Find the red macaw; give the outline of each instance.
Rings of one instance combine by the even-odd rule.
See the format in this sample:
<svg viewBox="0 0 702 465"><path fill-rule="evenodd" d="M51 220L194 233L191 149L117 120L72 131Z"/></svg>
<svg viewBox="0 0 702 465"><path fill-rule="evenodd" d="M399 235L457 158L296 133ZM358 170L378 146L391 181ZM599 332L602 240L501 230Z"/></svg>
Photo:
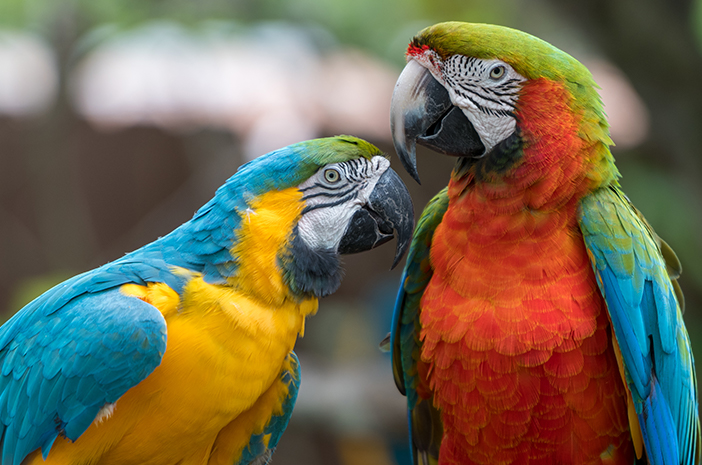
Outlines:
<svg viewBox="0 0 702 465"><path fill-rule="evenodd" d="M689 337L682 319L682 295L676 282L681 266L672 249L660 239L619 188L606 118L591 73L571 56L526 33L498 26L450 22L429 27L414 37L407 51L407 64L396 85L391 114L395 147L405 167L416 178L415 142L458 158L448 186L427 205L415 231L396 306L392 331L393 370L399 389L407 395L412 446L415 464L633 464L637 458L652 464L691 464L699 462L700 430L695 372Z"/></svg>

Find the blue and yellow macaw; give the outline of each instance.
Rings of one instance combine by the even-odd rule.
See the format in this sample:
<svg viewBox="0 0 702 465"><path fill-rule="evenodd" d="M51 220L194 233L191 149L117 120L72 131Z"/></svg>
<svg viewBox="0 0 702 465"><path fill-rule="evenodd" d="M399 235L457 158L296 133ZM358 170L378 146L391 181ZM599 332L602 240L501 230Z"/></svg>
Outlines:
<svg viewBox="0 0 702 465"><path fill-rule="evenodd" d="M384 155L375 146L354 137L343 136L298 143L263 156L243 166L192 219L169 234L113 262L65 281L31 302L0 328L0 464L7 465L59 464L64 465L139 465L266 464L290 417L300 382L299 363L292 349L299 334L303 335L305 317L316 313L319 298L334 292L342 281L339 254L366 251L397 236L396 263L408 245L414 221L410 195Z"/></svg>
<svg viewBox="0 0 702 465"><path fill-rule="evenodd" d="M406 168L416 177L415 143L457 158L448 186L424 209L410 248L392 328L393 367L398 387L407 397L414 458L416 464L631 465L637 460L657 465L698 465L702 448L694 360L682 315L683 299L676 280L682 268L672 249L660 239L620 189L605 115L591 73L574 58L537 38L520 31L493 25L450 22L427 27L414 37L407 50L407 64L396 85L391 114L395 147Z"/></svg>

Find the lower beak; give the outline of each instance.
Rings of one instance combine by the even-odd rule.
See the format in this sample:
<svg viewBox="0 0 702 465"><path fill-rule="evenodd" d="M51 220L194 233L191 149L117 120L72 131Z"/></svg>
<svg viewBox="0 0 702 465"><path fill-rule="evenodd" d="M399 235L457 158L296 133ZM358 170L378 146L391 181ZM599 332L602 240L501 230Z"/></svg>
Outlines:
<svg viewBox="0 0 702 465"><path fill-rule="evenodd" d="M404 167L413 178L419 182L416 161L416 142L447 155L466 157L479 157L484 154L485 148L473 126L460 108L453 105L448 92L441 83L434 78L429 70L414 60L410 60L402 72L396 84L391 103L391 127L394 145Z"/></svg>
<svg viewBox="0 0 702 465"><path fill-rule="evenodd" d="M349 254L361 252L374 248L392 239L394 230L397 237L396 252L392 268L396 266L406 251L410 243L414 226L414 211L410 195L405 185L396 172L389 167L378 181L369 198L368 203L355 213L349 223L340 243L338 251L342 254Z"/></svg>

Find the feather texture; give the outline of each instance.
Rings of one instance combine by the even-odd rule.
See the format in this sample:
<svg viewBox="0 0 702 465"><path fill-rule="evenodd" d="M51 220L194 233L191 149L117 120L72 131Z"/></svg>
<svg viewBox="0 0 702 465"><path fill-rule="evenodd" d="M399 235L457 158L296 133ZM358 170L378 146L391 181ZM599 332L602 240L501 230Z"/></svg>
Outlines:
<svg viewBox="0 0 702 465"><path fill-rule="evenodd" d="M644 220L617 188L600 189L584 200L581 207L580 223L599 284L606 301L621 353L623 371L638 419L650 463L692 464L698 462L700 432L695 375L689 338L682 319L682 315L663 255L655 235Z"/></svg>
<svg viewBox="0 0 702 465"><path fill-rule="evenodd" d="M299 363L292 350L297 337L304 330L304 318L317 310L317 296L299 293L287 285L279 261L288 254L292 232L305 206L297 186L327 164L378 155L379 150L361 139L345 136L297 144L261 157L242 167L193 218L171 233L115 261L64 282L34 300L0 328L0 462L4 465L58 464L87 465L243 464L266 463L288 422L296 398L300 379Z"/></svg>
<svg viewBox="0 0 702 465"><path fill-rule="evenodd" d="M607 122L590 73L572 57L525 33L497 26L453 22L435 25L420 32L408 47L408 58L420 64L449 91L452 104L460 107L456 94L469 101L473 90L485 100L492 87L472 89L485 79L478 68L446 70L445 63L482 63L488 71L506 63L522 77L513 115L515 132L486 153L458 159L448 187L425 210L415 233L397 301L392 332L393 368L400 391L407 394L414 463L467 464L630 464L644 455L650 464L690 464L699 462L700 433L696 383L689 339L682 320L682 294L676 282L682 268L673 251L653 231L617 187L618 172L610 152ZM415 89L418 101L399 100L397 120L416 125L428 97ZM478 116L489 111L467 105L463 112L481 139L487 130ZM413 140L395 140L404 154ZM451 134L441 133L432 144L451 139ZM404 81L403 86L427 84Z"/></svg>

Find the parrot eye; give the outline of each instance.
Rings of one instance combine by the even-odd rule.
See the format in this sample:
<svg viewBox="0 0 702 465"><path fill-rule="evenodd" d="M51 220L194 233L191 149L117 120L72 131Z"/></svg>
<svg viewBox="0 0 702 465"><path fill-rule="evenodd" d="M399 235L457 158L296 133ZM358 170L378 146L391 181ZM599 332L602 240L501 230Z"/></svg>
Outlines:
<svg viewBox="0 0 702 465"><path fill-rule="evenodd" d="M324 170L324 179L329 183L338 183L341 178L341 176L338 170L331 168Z"/></svg>
<svg viewBox="0 0 702 465"><path fill-rule="evenodd" d="M490 70L490 79L496 80L501 78L505 73L505 67L503 66L496 66Z"/></svg>

